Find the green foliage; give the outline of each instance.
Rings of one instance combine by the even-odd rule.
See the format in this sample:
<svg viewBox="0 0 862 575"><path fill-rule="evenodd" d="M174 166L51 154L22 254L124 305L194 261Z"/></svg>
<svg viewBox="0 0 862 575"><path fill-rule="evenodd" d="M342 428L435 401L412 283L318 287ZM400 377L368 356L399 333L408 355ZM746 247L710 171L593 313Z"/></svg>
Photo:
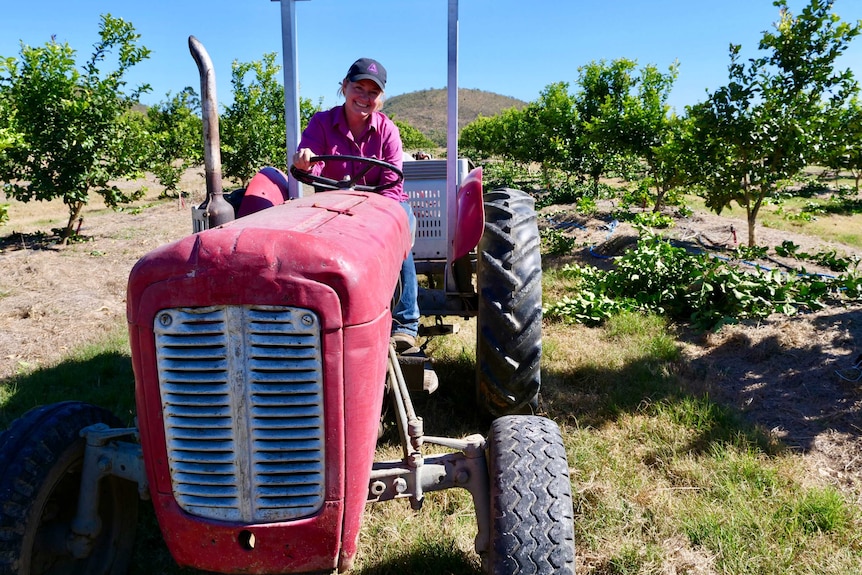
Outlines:
<svg viewBox="0 0 862 575"><path fill-rule="evenodd" d="M657 236L643 232L636 248L616 259L614 269L604 272L589 266L567 266L561 273L573 283L573 293L546 307L546 317L594 325L621 311L632 310L664 314L675 320L687 321L700 328L712 328L741 319L765 317L773 313L795 314L799 309L818 310L825 305L828 298L857 298L859 293L859 278L855 273L832 278L804 274L793 275L757 268L744 269L701 253L690 253ZM739 256L758 256L762 254L740 253Z"/></svg>
<svg viewBox="0 0 862 575"><path fill-rule="evenodd" d="M511 109L490 118L480 117L461 130L459 145L464 153L478 159L499 158L524 164L539 164L545 189L553 195L555 187L568 194L573 181L581 182L588 179L592 185L592 197L598 196L601 176L611 174L631 176L645 167L656 192L653 200L658 208L669 191L684 182L688 175L680 166L684 148L681 144L686 127L683 121L670 114L666 101L676 76L676 64L663 74L654 66L646 66L636 73L634 60L619 59L609 63L593 62L579 69L578 92L571 95L568 83L559 82L548 85L537 100L520 109ZM553 177L560 172L565 174L562 186Z"/></svg>
<svg viewBox="0 0 862 575"><path fill-rule="evenodd" d="M403 147L406 150L425 150L434 149L438 146L421 132L406 122L395 119L393 121L399 129Z"/></svg>
<svg viewBox="0 0 862 575"><path fill-rule="evenodd" d="M599 178L621 160L622 151L617 144L618 134L614 134L612 126L624 115L625 100L635 83L635 78L632 73L637 64L632 60L621 58L608 63L603 60L598 62L593 61L579 68L578 91L575 106L582 129L579 138L583 159L584 171L596 187L599 182Z"/></svg>
<svg viewBox="0 0 862 575"><path fill-rule="evenodd" d="M591 196L583 196L578 200L577 205L577 210L579 214L586 215L591 215L595 214L598 210L598 206L595 197Z"/></svg>
<svg viewBox="0 0 862 575"><path fill-rule="evenodd" d="M224 111L220 119L220 137L223 172L225 176L239 181L244 188L253 176L262 168L268 166L282 167L287 164L286 143L286 128L284 91L276 76L282 67L276 64L276 53L268 53L260 60L247 63L232 62L232 76L233 102ZM321 99L315 106L309 98L299 98L300 129L304 129L312 115L321 109Z"/></svg>
<svg viewBox="0 0 862 575"><path fill-rule="evenodd" d="M276 62L276 53L267 53L261 60L248 63L232 62L232 74L233 102L225 109L220 122L221 148L224 176L240 181L243 188L263 166L285 166L287 162L286 153L286 132L283 88L276 77L281 68Z"/></svg>
<svg viewBox="0 0 862 575"><path fill-rule="evenodd" d="M786 240L780 245L775 247L776 254L785 257L791 257L800 260L809 261L818 264L836 272L845 272L851 269L857 268L860 261L858 256L847 257L838 255L837 251L833 249L814 253L810 253L799 251L799 246L790 240Z"/></svg>
<svg viewBox="0 0 862 575"><path fill-rule="evenodd" d="M200 115L200 100L192 88L188 87L172 97L168 94L168 100L151 107L147 111L148 126L155 139L155 145L151 158L150 168L165 189L163 195L169 197L178 197L178 185L182 175L189 167L202 165L203 161L202 134L202 123Z"/></svg>
<svg viewBox="0 0 862 575"><path fill-rule="evenodd" d="M75 67L75 51L68 45L52 41L39 48L22 45L19 61L6 59L0 69L0 106L12 112L15 137L9 138L10 128L6 126L4 157L0 157L0 179L11 183L6 186L7 192L20 201L62 199L69 209L69 220L62 233L64 240L72 235L74 224L92 192L99 193L110 207L133 200L136 194L125 194L116 186L109 184L112 180L137 176L145 163L151 139L142 126L129 113L131 106L148 87L143 85L128 94L124 93L126 72L149 56L149 50L138 44L139 37L131 23L105 14L101 19L99 39L90 58L80 71ZM116 64L111 72L100 69L109 54L116 54Z"/></svg>
<svg viewBox="0 0 862 575"><path fill-rule="evenodd" d="M786 502L776 513L777 522L785 525L785 529L789 532L798 529L809 534L826 533L844 531L851 523L852 511L840 493L832 487L811 488L794 500Z"/></svg>
<svg viewBox="0 0 862 575"><path fill-rule="evenodd" d="M466 155L479 159L495 157L524 164L537 163L541 166L546 188L550 187L550 175L555 169L570 174L581 173L581 153L578 148L578 134L579 126L573 98L568 92L568 84L559 82L545 88L536 102L532 102L522 109L509 109L491 118L480 117L463 128L459 137L459 147Z"/></svg>
<svg viewBox="0 0 862 575"><path fill-rule="evenodd" d="M528 176L526 176L526 170L519 164L510 160L490 161L482 164L483 170L483 184L486 189L493 189L501 187L518 188L518 183Z"/></svg>
<svg viewBox="0 0 862 575"><path fill-rule="evenodd" d="M0 166L7 161L7 157L6 150L18 145L22 142L22 136L15 127L16 123L15 110L11 103L5 90L0 89ZM0 56L0 78L4 77L10 69L14 68L15 62L12 58L5 59Z"/></svg>
<svg viewBox="0 0 862 575"><path fill-rule="evenodd" d="M753 260L765 258L768 252L768 248L760 246L739 246L734 250L733 254L736 259L743 260Z"/></svg>
<svg viewBox="0 0 862 575"><path fill-rule="evenodd" d="M666 194L675 187L685 183L688 175L683 168L685 123L670 112L667 100L677 75L677 64L670 66L666 74L653 65L647 65L636 71L636 62L626 59L617 59L608 64L603 61L591 63L581 69L580 83L582 90L579 96L577 106L583 126L583 149L585 153L585 165L589 166L590 176L596 186L599 177L611 170L627 174L630 170L629 165L642 162L651 185L655 187L655 194L651 199L656 210L661 208Z"/></svg>
<svg viewBox="0 0 862 575"><path fill-rule="evenodd" d="M812 0L797 17L791 13L785 0L777 0L773 3L781 10L773 32L765 31L758 46L765 54L746 63L741 60L741 45L730 45L729 83L710 95L707 101L688 109L692 124L689 158L697 160L689 165L704 186L707 206L718 213L735 201L747 212L749 245L756 245L755 226L757 215L764 201L779 194L782 183L793 178L807 165L821 158L834 133L829 124L839 108L857 88L850 71L835 71L836 59L860 31L860 26L847 24L831 13L832 1Z"/></svg>
<svg viewBox="0 0 862 575"><path fill-rule="evenodd" d="M615 194L614 190L605 184L599 184L598 190L585 182L572 182L568 180L554 181L548 191L537 199L537 207L539 208L551 205L570 204L577 204L577 212L586 215L594 214L598 210L597 200L601 198L612 198Z"/></svg>
<svg viewBox="0 0 862 575"><path fill-rule="evenodd" d="M9 220L9 216L8 211L11 204L2 203L4 204L0 204L0 226L5 225Z"/></svg>
<svg viewBox="0 0 862 575"><path fill-rule="evenodd" d="M643 210L647 208L650 202L650 183L648 179L641 179L633 190L627 189L623 192L622 199L622 207L626 210L634 206L638 207Z"/></svg>
<svg viewBox="0 0 862 575"><path fill-rule="evenodd" d="M836 170L845 170L851 172L855 181L855 191L858 192L862 175L862 103L855 94L845 105L835 110L833 114L827 116L829 132L831 139L828 146L824 146L822 158L823 164Z"/></svg>
<svg viewBox="0 0 862 575"><path fill-rule="evenodd" d="M583 186L576 185L572 185L567 182L556 183L549 188L548 191L537 200L536 207L540 209L546 206L577 203L584 195Z"/></svg>
<svg viewBox="0 0 862 575"><path fill-rule="evenodd" d="M631 214L630 221L637 226L650 228L661 229L672 227L675 225L675 220L670 216L664 213L649 211L651 212L638 212Z"/></svg>
<svg viewBox="0 0 862 575"><path fill-rule="evenodd" d="M300 111L300 130L304 130L307 126L310 119L315 113L321 110L323 99L319 99L316 105L312 103L311 99L300 97L299 101Z"/></svg>
<svg viewBox="0 0 862 575"><path fill-rule="evenodd" d="M566 235L561 231L555 228L545 228L540 231L541 250L543 254L556 255L561 255L570 253L575 246L576 242L575 238Z"/></svg>

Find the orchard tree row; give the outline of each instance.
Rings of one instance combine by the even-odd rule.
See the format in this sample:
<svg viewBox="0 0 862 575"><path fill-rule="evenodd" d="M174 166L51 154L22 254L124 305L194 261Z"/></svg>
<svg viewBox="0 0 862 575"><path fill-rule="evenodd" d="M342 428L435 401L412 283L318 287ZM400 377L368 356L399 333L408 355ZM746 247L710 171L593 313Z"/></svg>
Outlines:
<svg viewBox="0 0 862 575"><path fill-rule="evenodd" d="M143 192L125 193L113 182L138 178L148 171L156 175L169 197L179 194L180 176L189 168L203 164L203 148L199 98L195 89L189 87L142 112L135 105L150 88L146 85L128 87L127 72L150 55L131 23L107 14L101 18L98 40L88 60L79 69L76 52L69 44L51 41L42 46L22 45L18 58L0 56L0 180L7 195L21 201L62 199L68 208L69 219L61 235L64 242L74 234L75 224L91 194L99 194L112 208L138 198ZM277 78L280 68L275 62L276 54L265 54L261 61L232 63L232 103L219 112L223 175L244 186L260 168L269 165L282 167L286 164L284 90ZM425 146L428 142L417 130L400 123L408 145ZM318 108L310 99L300 98L302 126ZM5 206L0 205L0 224L6 213Z"/></svg>
<svg viewBox="0 0 862 575"><path fill-rule="evenodd" d="M761 205L808 165L817 164L852 172L858 185L862 170L862 106L853 74L836 69L836 61L860 31L860 24L847 24L832 12L833 0L811 0L798 16L791 13L785 0L774 1L780 15L772 31L764 32L759 44L760 57L741 60L741 46L731 44L728 83L677 116L666 103L678 73L676 63L665 70L626 59L589 63L581 68L574 93L567 82L552 83L527 107L470 123L461 133L460 146L474 159L500 158L518 163L541 166L546 190L554 187L552 175L563 174L564 180L586 180L596 192L600 178L607 175L637 176L657 212L671 192L682 187L697 190L716 213L736 202L748 212L749 245L755 245L755 222ZM133 108L148 85L128 87L126 72L150 55L131 23L105 14L100 22L100 37L89 59L79 69L74 48L52 41L38 47L23 45L18 58L0 58L0 179L8 196L24 201L63 198L70 216L62 237L71 237L80 212L92 192L100 195L113 207L135 198L111 183L139 177L145 170L154 173L169 195L178 193L179 177L188 168L202 163L202 133L197 92L190 87L142 113ZM284 101L274 54L266 54L261 61L232 64L233 102L220 112L223 175L244 185L262 165L285 166ZM397 119L406 148L428 146L426 137ZM309 99L300 98L302 125L317 109Z"/></svg>
<svg viewBox="0 0 862 575"><path fill-rule="evenodd" d="M812 0L797 16L791 13L785 0L774 1L780 13L772 31L765 31L759 43L759 57L741 60L741 46L731 44L727 84L709 94L703 102L687 107L684 115L677 115L666 102L677 75L676 63L664 71L651 64L640 68L630 59L594 62L580 68L575 92L564 82L548 85L537 100L520 110L512 109L492 118L480 118L463 129L459 145L476 159L500 158L512 162L541 166L545 189L553 189L555 173L590 183L595 194L601 176L640 177L656 212L660 210L668 193L677 188L696 189L717 214L735 202L747 211L749 246L756 245L755 222L763 202L781 193L788 182L812 164L852 172L858 186L862 171L862 111L857 84L851 72L838 70L836 61L860 31L860 23L848 24L832 12L833 0Z"/></svg>

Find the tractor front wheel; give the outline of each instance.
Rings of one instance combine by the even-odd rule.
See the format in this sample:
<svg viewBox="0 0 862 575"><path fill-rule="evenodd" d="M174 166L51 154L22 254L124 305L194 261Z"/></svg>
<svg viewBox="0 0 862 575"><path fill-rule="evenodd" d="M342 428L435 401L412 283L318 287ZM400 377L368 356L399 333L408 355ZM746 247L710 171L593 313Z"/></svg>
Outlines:
<svg viewBox="0 0 862 575"><path fill-rule="evenodd" d="M34 408L15 421L0 437L0 564L0 572L21 575L119 575L127 572L134 542L139 498L136 484L111 476L101 479L99 486L99 513L101 531L88 558L76 559L67 547L67 540L77 509L86 440L80 436L81 429L97 423L118 427L121 423L108 411L89 404L69 401Z"/></svg>
<svg viewBox="0 0 862 575"><path fill-rule="evenodd" d="M483 556L483 568L488 575L575 575L575 557L573 507L567 459L559 428L553 421L543 417L515 415L494 419L487 441L487 457L490 481L490 508L491 516L490 549Z"/></svg>
<svg viewBox="0 0 862 575"><path fill-rule="evenodd" d="M491 416L536 413L540 383L542 298L542 275L539 233L534 199L523 191L511 189L497 189L484 194L485 216L484 233L478 247L477 277L478 299L476 364L477 372L477 404Z"/></svg>

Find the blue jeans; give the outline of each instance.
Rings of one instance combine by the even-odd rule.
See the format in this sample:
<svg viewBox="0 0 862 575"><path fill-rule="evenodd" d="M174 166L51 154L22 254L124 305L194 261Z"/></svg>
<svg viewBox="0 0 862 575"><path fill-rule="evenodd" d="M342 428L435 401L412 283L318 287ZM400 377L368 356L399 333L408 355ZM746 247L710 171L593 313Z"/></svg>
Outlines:
<svg viewBox="0 0 862 575"><path fill-rule="evenodd" d="M401 294L392 313L392 333L404 333L416 337L418 330L420 313L417 299L418 295L418 286L416 270L411 249L402 265L400 273ZM416 220L409 202L405 201L400 203L408 215L411 233L415 235Z"/></svg>

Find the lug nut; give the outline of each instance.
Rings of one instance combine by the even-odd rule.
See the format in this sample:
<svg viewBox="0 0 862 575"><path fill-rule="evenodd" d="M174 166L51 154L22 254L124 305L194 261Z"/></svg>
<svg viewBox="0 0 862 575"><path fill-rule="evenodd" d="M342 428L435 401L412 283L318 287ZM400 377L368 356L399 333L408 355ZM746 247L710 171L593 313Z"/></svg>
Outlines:
<svg viewBox="0 0 862 575"><path fill-rule="evenodd" d="M383 481L375 481L371 484L370 489L371 493L375 496L379 496L384 493L386 487Z"/></svg>

